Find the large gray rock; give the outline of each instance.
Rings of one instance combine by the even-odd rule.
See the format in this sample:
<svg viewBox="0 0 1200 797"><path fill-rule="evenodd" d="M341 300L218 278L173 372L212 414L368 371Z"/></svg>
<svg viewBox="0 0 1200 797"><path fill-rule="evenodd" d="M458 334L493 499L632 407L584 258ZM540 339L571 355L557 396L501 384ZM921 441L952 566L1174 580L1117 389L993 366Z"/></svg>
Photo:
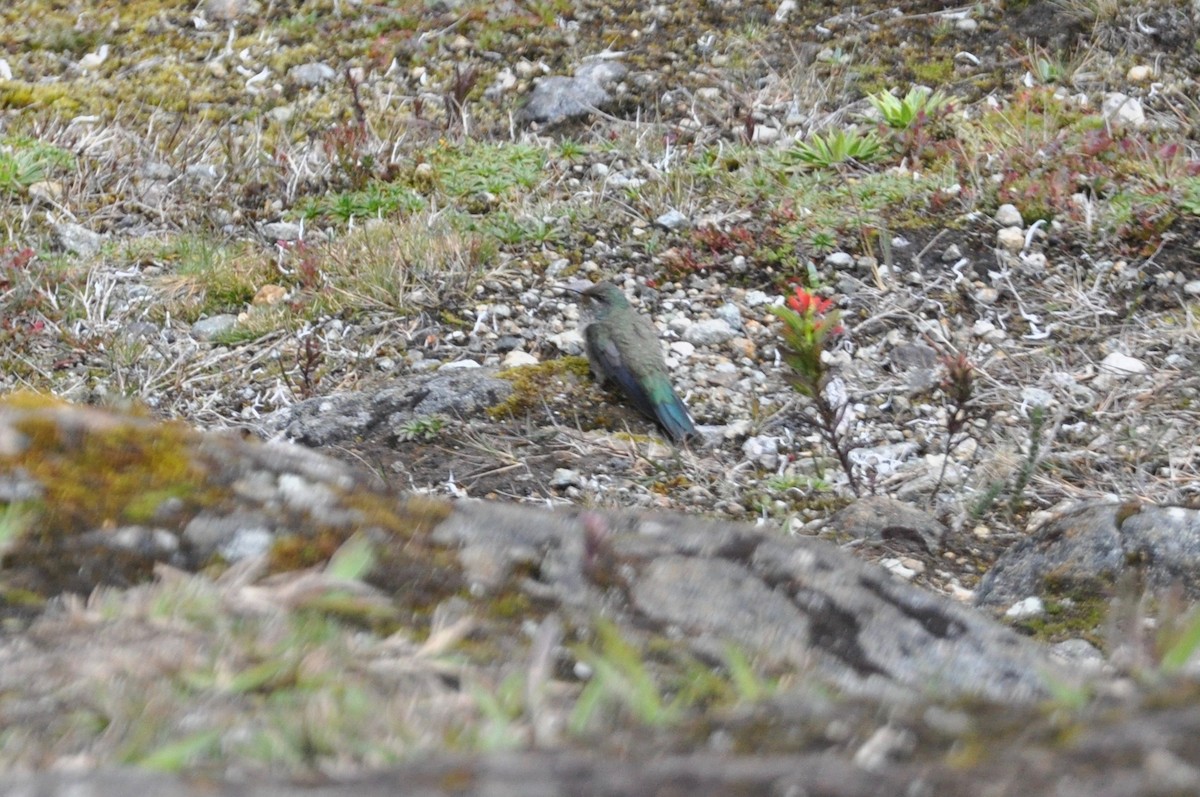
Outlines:
<svg viewBox="0 0 1200 797"><path fill-rule="evenodd" d="M1200 510L1178 507L1146 505L1135 501L1122 503L1088 503L1053 519L1001 556L981 582L975 598L979 605L1005 607L1031 596L1051 597L1108 596L1121 574L1137 572L1146 587L1155 588L1180 584L1191 601L1200 600Z"/></svg>
<svg viewBox="0 0 1200 797"><path fill-rule="evenodd" d="M494 369L453 369L428 376L403 379L393 386L370 392L346 393L306 400L283 411L268 424L271 429L282 432L288 439L311 446L322 446L365 435L382 427L393 436L411 420L436 416L468 418L502 402L512 394L513 387L510 382L495 377Z"/></svg>
<svg viewBox="0 0 1200 797"><path fill-rule="evenodd" d="M535 84L518 116L522 121L552 125L574 118L585 116L607 106L612 100L607 87L624 76L626 69L621 63L610 61L596 61L581 67L573 77L555 76L541 78Z"/></svg>
<svg viewBox="0 0 1200 797"><path fill-rule="evenodd" d="M865 693L903 693L931 689L939 693L1003 700L1031 700L1047 694L1047 678L1073 680L1052 662L1045 649L959 604L913 587L819 539L779 537L742 526L677 515L544 515L526 508L488 503L458 503L453 514L432 533L437 542L458 547L468 581L481 590L499 589L523 572L538 572L539 580L521 582L534 598L550 599L586 622L600 605L625 612L632 627L653 627L692 646L700 655L717 656L729 640L779 665L814 667L843 689Z"/></svg>

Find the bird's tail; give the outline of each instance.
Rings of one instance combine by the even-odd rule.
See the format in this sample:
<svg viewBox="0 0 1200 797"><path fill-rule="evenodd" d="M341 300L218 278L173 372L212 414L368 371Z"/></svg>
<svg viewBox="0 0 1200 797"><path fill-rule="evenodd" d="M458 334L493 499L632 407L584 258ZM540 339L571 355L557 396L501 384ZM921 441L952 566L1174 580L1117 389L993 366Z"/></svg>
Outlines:
<svg viewBox="0 0 1200 797"><path fill-rule="evenodd" d="M663 400L655 402L654 409L655 416L661 426L675 442L686 442L701 439L699 434L686 407L677 395L672 391L671 395Z"/></svg>

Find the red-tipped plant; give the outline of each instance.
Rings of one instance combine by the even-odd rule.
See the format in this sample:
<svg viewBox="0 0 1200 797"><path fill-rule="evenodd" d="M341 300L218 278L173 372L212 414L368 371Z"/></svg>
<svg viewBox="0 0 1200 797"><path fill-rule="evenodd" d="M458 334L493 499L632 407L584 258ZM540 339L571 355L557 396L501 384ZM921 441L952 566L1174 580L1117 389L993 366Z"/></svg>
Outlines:
<svg viewBox="0 0 1200 797"><path fill-rule="evenodd" d="M854 446L844 433L842 422L849 404L848 398L832 398L827 388L830 377L829 366L822 358L832 339L844 332L839 313L833 306L833 301L816 296L799 286L783 306L773 306L770 311L783 322L783 359L789 367L788 382L810 402L802 417L804 423L815 430L836 455L855 495L861 494L860 483L848 456Z"/></svg>

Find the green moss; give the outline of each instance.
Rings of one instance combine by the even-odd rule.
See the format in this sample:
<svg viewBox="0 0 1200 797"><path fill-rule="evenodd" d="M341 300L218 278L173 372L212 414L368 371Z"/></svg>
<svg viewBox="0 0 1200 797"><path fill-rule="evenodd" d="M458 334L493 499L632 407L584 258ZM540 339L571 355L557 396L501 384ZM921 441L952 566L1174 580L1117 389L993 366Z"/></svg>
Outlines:
<svg viewBox="0 0 1200 797"><path fill-rule="evenodd" d="M916 82L932 86L938 86L947 82L953 77L954 71L953 61L947 57L943 59L919 60L910 64Z"/></svg>
<svg viewBox="0 0 1200 797"><path fill-rule="evenodd" d="M1072 638L1083 638L1100 647L1106 645L1102 629L1109 610L1109 598L1105 590L1098 585L1093 587L1077 584L1066 586L1051 578L1046 580L1045 611L1043 615L1019 621L1016 625L1042 642L1056 642Z"/></svg>
<svg viewBox="0 0 1200 797"><path fill-rule="evenodd" d="M199 488L202 470L191 458L187 446L195 433L182 424L146 424L132 419L116 419L113 423L74 428L56 413L29 413L16 420L14 427L31 441L28 450L8 463L24 468L47 489L39 512L41 533L50 537L71 534L108 525L146 521L164 500L192 496Z"/></svg>
<svg viewBox="0 0 1200 797"><path fill-rule="evenodd" d="M488 415L495 420L521 415L541 406L547 391L555 386L567 390L581 383L591 371L587 358L579 356L569 356L532 365L509 369L499 372L497 376L510 382L514 392L504 401L488 409Z"/></svg>

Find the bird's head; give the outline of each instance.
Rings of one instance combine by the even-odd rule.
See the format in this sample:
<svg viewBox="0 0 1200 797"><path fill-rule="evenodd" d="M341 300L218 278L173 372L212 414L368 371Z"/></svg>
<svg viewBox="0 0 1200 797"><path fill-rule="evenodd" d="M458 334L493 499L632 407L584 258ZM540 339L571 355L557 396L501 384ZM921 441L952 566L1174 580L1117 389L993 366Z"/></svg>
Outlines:
<svg viewBox="0 0 1200 797"><path fill-rule="evenodd" d="M579 293L599 308L611 308L628 306L628 300L623 291L611 283L602 281L594 284Z"/></svg>

